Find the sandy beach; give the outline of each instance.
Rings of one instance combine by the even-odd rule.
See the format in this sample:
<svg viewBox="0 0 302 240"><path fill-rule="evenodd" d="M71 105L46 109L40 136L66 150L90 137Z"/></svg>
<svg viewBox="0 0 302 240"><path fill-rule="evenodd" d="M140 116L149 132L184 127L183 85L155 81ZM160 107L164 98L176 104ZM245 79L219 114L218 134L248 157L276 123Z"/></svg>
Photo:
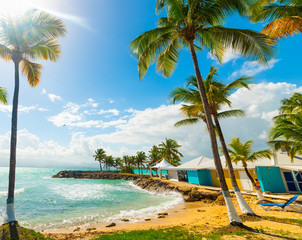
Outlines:
<svg viewBox="0 0 302 240"><path fill-rule="evenodd" d="M85 227L80 227L76 226L71 228L57 229L39 230L46 236L59 239L90 239L104 234L137 230L141 230L165 228L177 226L187 227L190 228L196 226L200 227L204 233L208 233L220 227L226 226L229 224L227 214L227 210L220 198L214 202L202 201L189 203L189 202L179 204L173 208L167 211L168 215L164 218L160 218L156 215L148 221L131 222L131 219L129 222L115 221L116 226L107 228L108 222L92 224ZM278 239L278 233L281 237L283 233L282 231L286 231L288 234L292 234L293 237L302 236L302 229L301 225L287 222L280 222L276 220L277 219L295 219L302 220L302 214L297 212L265 211L257 204L257 198L253 196L244 196L257 215L263 217L258 219L252 218L243 218L242 220L246 226L256 229L265 231L266 234L261 234L263 239ZM238 213L241 212L235 199L233 198ZM276 219L268 219L267 217L276 217Z"/></svg>

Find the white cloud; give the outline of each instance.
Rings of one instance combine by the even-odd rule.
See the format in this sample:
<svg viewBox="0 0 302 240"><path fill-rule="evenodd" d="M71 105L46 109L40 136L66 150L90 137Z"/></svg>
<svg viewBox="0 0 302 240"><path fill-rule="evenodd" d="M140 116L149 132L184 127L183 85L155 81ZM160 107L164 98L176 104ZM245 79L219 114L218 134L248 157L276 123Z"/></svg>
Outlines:
<svg viewBox="0 0 302 240"><path fill-rule="evenodd" d="M242 56L240 54L235 52L234 49L230 48L227 48L224 53L224 55L222 63L223 64L227 63L231 61L234 62L239 58ZM217 58L213 56L209 51L207 57L209 59L215 60L214 61L218 64L220 64Z"/></svg>
<svg viewBox="0 0 302 240"><path fill-rule="evenodd" d="M38 111L43 112L48 111L48 109L41 107L37 106L39 105L35 105L27 106L19 105L18 108L18 112L21 113L28 113L34 111ZM12 110L12 105L6 105L0 104L0 112L7 113L11 114Z"/></svg>
<svg viewBox="0 0 302 240"><path fill-rule="evenodd" d="M257 61L249 61L245 62L240 70L233 72L230 78L233 78L245 75L252 76L253 76L263 71L270 69L274 67L277 62L278 64L279 60L277 59L272 59L266 64L262 64Z"/></svg>
<svg viewBox="0 0 302 240"><path fill-rule="evenodd" d="M85 132L72 133L69 143L63 146L54 141L43 141L36 135L25 130L18 131L18 163L28 166L79 167L99 166L94 161L92 156L96 148L103 147L108 154L116 156L121 156L124 154L134 154L140 150L148 151L154 144L158 144L166 138L164 137L175 139L182 146L180 150L185 156L183 160L186 161L200 155L211 157L211 150L209 138L203 123L177 128L174 127L175 122L184 118L179 112L179 105L165 105L155 108L148 108L142 111L132 109L127 111L133 114L126 119L121 118L106 122L99 120L85 120L81 114L79 105L70 102L64 109L69 111L60 116L62 121L53 122L62 124L64 120L69 121L69 126L93 127L98 128L114 127L114 130L105 134L97 134L93 136L88 136ZM271 126L271 118L277 113L281 99L290 97L295 92L302 92L302 88L290 83L262 83L252 85L250 91L246 89L241 89L237 91L230 96L234 109L242 109L246 111L246 117L242 118L230 118L221 121L226 141L228 143L231 137L240 137L243 142L250 139L254 141L254 149L259 150L267 148L266 144L268 131ZM0 160L7 159L8 163L9 139L9 133L0 136Z"/></svg>
<svg viewBox="0 0 302 240"><path fill-rule="evenodd" d="M53 102L58 101L62 101L62 98L60 96L53 94L48 94L49 99Z"/></svg>
<svg viewBox="0 0 302 240"><path fill-rule="evenodd" d="M116 109L112 109L106 110L100 109L102 110L99 110L98 114L102 115L103 114L109 114L107 113L114 115L114 116L118 116L120 112Z"/></svg>

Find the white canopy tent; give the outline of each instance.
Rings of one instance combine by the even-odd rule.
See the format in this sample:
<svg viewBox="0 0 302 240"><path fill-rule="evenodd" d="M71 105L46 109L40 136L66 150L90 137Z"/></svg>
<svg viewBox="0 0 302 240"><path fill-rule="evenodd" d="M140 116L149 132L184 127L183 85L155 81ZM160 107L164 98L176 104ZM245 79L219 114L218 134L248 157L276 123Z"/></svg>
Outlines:
<svg viewBox="0 0 302 240"><path fill-rule="evenodd" d="M159 172L159 177L162 178L161 171L162 170L168 170L168 177L170 180L174 180L178 181L177 169L178 171L177 167L172 166L172 165L165 160L165 158L163 158L163 160L151 168L157 168Z"/></svg>

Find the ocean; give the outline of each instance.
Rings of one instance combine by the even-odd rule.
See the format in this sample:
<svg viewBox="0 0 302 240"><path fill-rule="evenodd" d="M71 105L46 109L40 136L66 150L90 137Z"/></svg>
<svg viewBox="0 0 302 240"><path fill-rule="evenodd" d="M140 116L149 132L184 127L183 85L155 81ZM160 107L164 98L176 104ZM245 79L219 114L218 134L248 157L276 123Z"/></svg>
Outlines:
<svg viewBox="0 0 302 240"><path fill-rule="evenodd" d="M61 179L50 178L62 169L36 168L17 168L15 198L15 211L17 220L22 226L35 229L57 228L61 227L82 226L87 225L91 223L112 221L127 218L133 221L139 221L153 216L160 212L164 211L183 201L180 193L157 194L148 192L139 188L130 181L119 180ZM0 222L3 223L3 217L5 212L6 206L8 179L8 168L0 168Z"/></svg>

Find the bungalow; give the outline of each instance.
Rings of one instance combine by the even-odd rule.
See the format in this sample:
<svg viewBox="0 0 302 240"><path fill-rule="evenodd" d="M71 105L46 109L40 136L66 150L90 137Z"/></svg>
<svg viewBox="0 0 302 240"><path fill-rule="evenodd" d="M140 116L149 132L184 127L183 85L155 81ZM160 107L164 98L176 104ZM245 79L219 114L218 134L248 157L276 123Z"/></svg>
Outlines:
<svg viewBox="0 0 302 240"><path fill-rule="evenodd" d="M285 152L278 151L271 160L266 158L260 159L251 163L248 163L247 167L250 174L256 181L263 192L283 193L287 192L292 193L301 193L302 189L302 156L295 157L293 163ZM208 186L213 186L220 187L219 179L215 169L214 160L206 157L201 156L181 165L177 167L178 173L185 172L189 183L190 183ZM238 165L233 164L235 176L240 190L249 191L254 191L253 186L248 177L241 163L236 164ZM224 156L220 157L224 169L224 173L227 185L228 185L229 189L232 189L231 181Z"/></svg>

